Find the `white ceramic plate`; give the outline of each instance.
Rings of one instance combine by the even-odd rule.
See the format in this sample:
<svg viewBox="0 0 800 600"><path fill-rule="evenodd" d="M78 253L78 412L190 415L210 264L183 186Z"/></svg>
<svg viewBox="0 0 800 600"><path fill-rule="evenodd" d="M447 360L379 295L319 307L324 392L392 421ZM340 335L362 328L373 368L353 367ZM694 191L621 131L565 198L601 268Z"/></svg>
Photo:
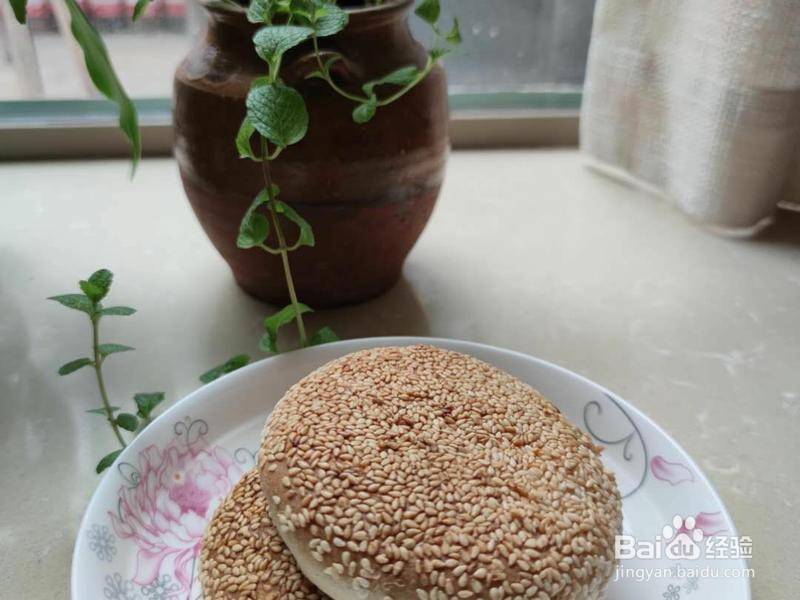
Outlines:
<svg viewBox="0 0 800 600"><path fill-rule="evenodd" d="M574 423L589 433L598 444L605 446L604 461L616 473L624 499L624 530L639 540L655 541L675 515L695 517L704 534L736 538L735 528L723 504L695 463L664 431L634 407L597 384L560 367L520 353L467 342L424 338L374 338L339 342L274 357L246 367L200 389L170 408L129 446L103 478L88 507L78 533L73 557L71 591L73 600L202 600L202 595L196 576L196 561L204 526L219 499L252 464L265 418L289 386L320 365L347 353L376 346L430 343L469 354L510 372L542 392ZM608 600L751 600L749 581L742 577L722 577L727 569L747 569L743 558L702 557L695 560L623 560L623 568L673 570L668 574L651 571L649 582L645 571L637 571L638 578L621 578L610 586ZM714 570L695 576L705 567Z"/></svg>

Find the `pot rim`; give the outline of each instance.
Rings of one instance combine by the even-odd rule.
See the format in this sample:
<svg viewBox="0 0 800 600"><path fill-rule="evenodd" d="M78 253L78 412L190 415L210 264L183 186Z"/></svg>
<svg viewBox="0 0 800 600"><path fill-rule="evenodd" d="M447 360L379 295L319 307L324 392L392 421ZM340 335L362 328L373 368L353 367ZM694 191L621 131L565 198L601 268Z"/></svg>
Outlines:
<svg viewBox="0 0 800 600"><path fill-rule="evenodd" d="M377 16L387 16L395 12L405 11L414 4L415 0L386 0L379 5L349 6L344 8L351 18L351 24L361 24L367 19L374 18ZM202 7L210 12L225 15L246 15L247 11L247 6L242 5L235 3L231 0L198 0Z"/></svg>
<svg viewBox="0 0 800 600"><path fill-rule="evenodd" d="M344 9L351 15L366 14L376 12L387 12L396 9L403 9L413 4L415 0L385 0L382 4L376 5L371 5L348 7Z"/></svg>

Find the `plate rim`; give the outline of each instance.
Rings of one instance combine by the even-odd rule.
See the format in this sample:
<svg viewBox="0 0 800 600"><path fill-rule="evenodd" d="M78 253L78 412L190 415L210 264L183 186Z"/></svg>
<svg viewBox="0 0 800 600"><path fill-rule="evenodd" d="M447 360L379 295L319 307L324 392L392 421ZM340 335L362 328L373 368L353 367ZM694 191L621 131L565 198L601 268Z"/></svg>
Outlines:
<svg viewBox="0 0 800 600"><path fill-rule="evenodd" d="M419 344L462 346L457 351L467 353L469 348L478 348L484 351L509 355L524 361L532 361L568 377L573 377L609 395L621 404L623 408L646 422L671 443L682 453L682 457L697 474L700 480L708 489L721 510L732 536L738 536L736 525L716 488L690 454L657 422L622 396L582 374L552 362L527 353L484 343L451 338L420 336L382 336L355 338L333 342L327 344L299 349L276 355L264 357L198 388L185 395L152 421L151 425L172 419L176 414L185 412L187 406L197 402L198 398L231 384L236 379L242 378L265 367L268 363L290 360L299 354L309 355L335 347L344 348L351 346L363 349L366 343L376 347L397 345L404 346ZM75 600L79 598L77 567L79 554L83 552L79 543L88 526L89 516L95 512L95 506L99 501L100 491L112 471L108 469L99 479L83 512L76 532L70 568L70 599ZM743 584L747 600L752 600L752 580L748 577L739 579ZM135 444L129 443L115 460L127 459ZM746 570L750 568L747 558L738 558Z"/></svg>

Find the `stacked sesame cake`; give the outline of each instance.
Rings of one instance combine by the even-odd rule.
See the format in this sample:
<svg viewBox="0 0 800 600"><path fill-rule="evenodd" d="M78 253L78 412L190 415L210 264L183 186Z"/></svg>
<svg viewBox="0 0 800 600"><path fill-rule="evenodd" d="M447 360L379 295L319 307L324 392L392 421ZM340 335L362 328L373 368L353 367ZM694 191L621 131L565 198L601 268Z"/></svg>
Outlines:
<svg viewBox="0 0 800 600"><path fill-rule="evenodd" d="M201 562L201 579L207 600L231 598L369 600L511 599L590 600L602 598L614 566L614 538L621 530L621 503L614 476L601 465L598 448L535 390L503 371L468 356L430 346L376 348L352 354L325 365L290 388L268 420L262 440L258 471L249 473L218 510L208 530Z"/></svg>

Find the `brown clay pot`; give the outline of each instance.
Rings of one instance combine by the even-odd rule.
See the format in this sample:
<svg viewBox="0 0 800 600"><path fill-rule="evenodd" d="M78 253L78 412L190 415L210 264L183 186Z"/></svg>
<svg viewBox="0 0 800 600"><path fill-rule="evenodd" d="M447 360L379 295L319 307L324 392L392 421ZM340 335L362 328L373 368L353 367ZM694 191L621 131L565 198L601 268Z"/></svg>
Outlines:
<svg viewBox="0 0 800 600"><path fill-rule="evenodd" d="M316 68L309 46L299 46L285 56L280 76L304 96L311 119L306 139L284 151L272 165L273 180L281 187L281 196L312 224L316 238L315 248L302 248L289 254L299 300L316 307L356 302L382 293L399 278L403 262L428 221L441 186L449 146L447 135L448 112L445 74L439 65L421 84L397 102L379 109L374 119L366 125L355 124L350 117L355 105L332 91L324 81L304 78ZM239 250L235 243L242 214L264 184L259 164L239 158L233 139L245 115L244 101L253 78L265 74L266 64L255 54L251 38L257 27L246 21L244 11L210 8L208 32L177 69L175 80L175 153L186 193L202 227L231 268L238 284L248 293L272 303L285 303L287 292L280 259L260 250ZM334 75L343 87L357 90L363 82L412 63L423 67L426 57L425 49L412 38L407 21L414 0L391 0L378 7L351 9L348 28L335 36L319 39L323 50L341 52L347 59L336 63Z"/></svg>

